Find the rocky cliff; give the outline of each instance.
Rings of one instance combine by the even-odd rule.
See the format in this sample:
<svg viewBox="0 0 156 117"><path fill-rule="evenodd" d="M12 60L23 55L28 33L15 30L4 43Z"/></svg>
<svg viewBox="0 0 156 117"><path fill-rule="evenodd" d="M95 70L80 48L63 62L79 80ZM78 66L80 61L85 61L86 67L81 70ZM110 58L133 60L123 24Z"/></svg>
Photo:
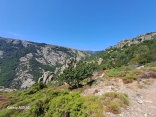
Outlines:
<svg viewBox="0 0 156 117"><path fill-rule="evenodd" d="M50 45L42 43L37 43L20 40L6 38L0 37L0 86L2 86L20 89L29 87L37 81L38 81L39 76L40 78L44 72L49 71L56 73L61 70L63 65L65 65L68 60L73 57L78 61L83 57L87 56L86 52L68 48L52 45Z"/></svg>
<svg viewBox="0 0 156 117"><path fill-rule="evenodd" d="M118 43L115 47L120 48L124 47L125 46L131 46L131 45L140 43L146 40L151 40L155 38L156 38L156 32L150 32L152 33L148 33L140 35L135 38L127 39L122 41Z"/></svg>

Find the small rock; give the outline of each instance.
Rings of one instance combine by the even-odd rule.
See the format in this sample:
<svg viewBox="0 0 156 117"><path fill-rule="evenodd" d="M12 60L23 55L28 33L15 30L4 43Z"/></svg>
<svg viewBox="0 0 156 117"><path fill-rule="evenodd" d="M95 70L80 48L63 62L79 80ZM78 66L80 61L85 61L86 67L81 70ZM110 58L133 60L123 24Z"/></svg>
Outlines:
<svg viewBox="0 0 156 117"><path fill-rule="evenodd" d="M136 101L140 104L143 104L143 101L139 99Z"/></svg>
<svg viewBox="0 0 156 117"><path fill-rule="evenodd" d="M147 114L145 112L144 117L147 117Z"/></svg>
<svg viewBox="0 0 156 117"><path fill-rule="evenodd" d="M130 110L130 108L127 108L127 110Z"/></svg>

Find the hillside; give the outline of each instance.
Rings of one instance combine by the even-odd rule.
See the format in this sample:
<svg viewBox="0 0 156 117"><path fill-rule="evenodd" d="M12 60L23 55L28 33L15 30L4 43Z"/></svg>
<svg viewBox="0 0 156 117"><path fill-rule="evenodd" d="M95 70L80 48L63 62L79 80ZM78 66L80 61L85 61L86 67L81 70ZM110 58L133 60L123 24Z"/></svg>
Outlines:
<svg viewBox="0 0 156 117"><path fill-rule="evenodd" d="M53 45L50 45L42 43L37 43L20 40L6 38L0 37L0 86L2 86L19 89L26 88L32 86L44 72L49 71L56 73L60 70L62 69L63 70L64 69L63 65L65 65L68 60L69 59L73 57L74 58L78 61L83 57L87 56L86 52L72 49Z"/></svg>
<svg viewBox="0 0 156 117"><path fill-rule="evenodd" d="M148 63L156 61L156 33L149 33L147 34L149 35L145 34L142 36L141 37L144 38L147 36L153 38L147 38L139 42L137 41L140 37L140 36L136 37L138 38L133 38L133 43L132 45L131 40L126 40L119 42L116 46L112 46L101 52L97 54L90 57L86 58L86 61L93 61L100 62L100 64L97 68L102 70L107 69L118 67L120 67L124 65L137 66L143 65Z"/></svg>

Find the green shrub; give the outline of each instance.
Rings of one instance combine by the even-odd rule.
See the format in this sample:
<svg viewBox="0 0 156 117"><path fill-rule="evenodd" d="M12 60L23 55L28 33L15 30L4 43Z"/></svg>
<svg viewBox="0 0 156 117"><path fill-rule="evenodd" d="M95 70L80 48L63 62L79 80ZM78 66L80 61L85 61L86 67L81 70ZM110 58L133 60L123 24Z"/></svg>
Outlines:
<svg viewBox="0 0 156 117"><path fill-rule="evenodd" d="M89 117L104 117L103 112L103 108L101 103L99 99L97 98L99 97L91 96L86 96L88 97L84 97L84 102L85 110L88 116Z"/></svg>
<svg viewBox="0 0 156 117"><path fill-rule="evenodd" d="M33 84L33 85L27 92L27 94L33 94L42 89L48 87L46 85L41 82L39 83L37 83Z"/></svg>
<svg viewBox="0 0 156 117"><path fill-rule="evenodd" d="M85 117L87 116L87 112L86 114L85 109L83 105L83 100L81 96L77 93L72 93L70 94L62 95L52 99L49 104L49 109L45 115L45 117L59 117L63 116L68 117L68 116L73 117Z"/></svg>
<svg viewBox="0 0 156 117"><path fill-rule="evenodd" d="M147 63L146 66L149 67L155 67L156 66L156 62L150 62L152 63Z"/></svg>
<svg viewBox="0 0 156 117"><path fill-rule="evenodd" d="M133 72L130 72L126 74L126 78L130 78L131 79L136 80L136 77Z"/></svg>
<svg viewBox="0 0 156 117"><path fill-rule="evenodd" d="M122 66L121 69L123 71L132 71L134 68L135 67L129 66Z"/></svg>
<svg viewBox="0 0 156 117"><path fill-rule="evenodd" d="M110 77L116 77L124 75L123 74L123 73L120 68L114 68L109 70L105 73Z"/></svg>
<svg viewBox="0 0 156 117"><path fill-rule="evenodd" d="M132 83L134 79L135 81L137 79L133 72L128 72L130 73L127 73L125 78L123 78L123 81L126 85L128 83Z"/></svg>

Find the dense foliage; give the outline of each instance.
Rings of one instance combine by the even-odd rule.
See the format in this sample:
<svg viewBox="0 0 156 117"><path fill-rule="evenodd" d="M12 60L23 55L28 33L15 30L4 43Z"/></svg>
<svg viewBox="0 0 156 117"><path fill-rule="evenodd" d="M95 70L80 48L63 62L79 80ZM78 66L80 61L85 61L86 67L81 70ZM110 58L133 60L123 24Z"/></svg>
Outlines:
<svg viewBox="0 0 156 117"><path fill-rule="evenodd" d="M102 106L99 101L94 99L90 97L81 97L79 93L75 92L76 93L71 93L67 91L62 91L54 90L50 88L46 88L43 84L36 83L36 84L32 86L29 90L23 91L17 91L9 93L1 93L0 91L0 95L4 95L8 97L10 99L0 105L1 110L0 111L0 117L20 117L24 116L25 117L89 117L87 116L94 117L103 117L102 115L103 113ZM17 109L10 108L8 107L14 107ZM93 105L88 105L89 103ZM96 110L96 111L93 110L97 109Z"/></svg>
<svg viewBox="0 0 156 117"><path fill-rule="evenodd" d="M65 69L62 74L58 75L56 78L60 81L65 82L71 86L71 88L75 86L78 87L79 87L80 83L80 81L85 80L83 79L91 77L95 68L95 64L91 63L89 63L82 61L78 62L75 66L75 62L73 61L72 61L68 68Z"/></svg>
<svg viewBox="0 0 156 117"><path fill-rule="evenodd" d="M7 100L6 100L0 104L0 117L52 117L104 117L104 112L107 111L115 113L120 113L120 108L129 104L127 95L122 93L107 93L103 95L98 97L96 96L89 96L83 97L77 92L70 92L66 90L54 90L54 89L50 87L46 87L44 84L40 83L35 83L30 89L23 91L16 91L8 93L0 92L0 96L2 97L3 96L7 97ZM107 108L102 108L105 107Z"/></svg>

